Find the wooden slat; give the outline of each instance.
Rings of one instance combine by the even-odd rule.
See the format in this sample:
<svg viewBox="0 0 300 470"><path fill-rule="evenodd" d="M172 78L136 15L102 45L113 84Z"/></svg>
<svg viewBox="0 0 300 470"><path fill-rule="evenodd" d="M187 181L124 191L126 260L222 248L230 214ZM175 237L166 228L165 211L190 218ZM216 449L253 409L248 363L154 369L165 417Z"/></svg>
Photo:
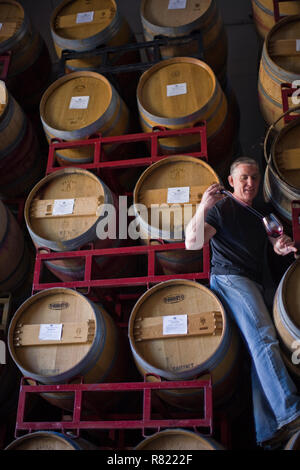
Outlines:
<svg viewBox="0 0 300 470"><path fill-rule="evenodd" d="M300 168L300 148L296 148L294 149L289 149L283 150L281 154L280 155L280 163L281 167L285 170L299 170Z"/></svg>
<svg viewBox="0 0 300 470"><path fill-rule="evenodd" d="M55 25L56 29L72 28L82 26L80 27L85 26L89 24L98 24L107 23L108 19L112 18L113 15L109 9L104 9L100 10L94 11L93 21L89 22L82 23L78 23L76 22L77 16L77 14L59 16L56 18Z"/></svg>
<svg viewBox="0 0 300 470"><path fill-rule="evenodd" d="M163 335L163 316L140 318L135 320L134 333L135 342L154 339L164 339L178 337L184 337L221 334L223 325L221 312L212 311L210 312L196 313L187 315L188 319L188 334Z"/></svg>
<svg viewBox="0 0 300 470"><path fill-rule="evenodd" d="M95 322L92 320L86 322L64 323L62 329L62 335L61 340L39 340L40 324L35 324L19 325L14 332L14 344L16 347L44 345L59 345L91 342L93 339L95 331Z"/></svg>
<svg viewBox="0 0 300 470"><path fill-rule="evenodd" d="M297 51L296 44L296 39L280 39L282 40L278 40L270 41L269 46L269 52L270 56L298 56L300 53L300 51Z"/></svg>
<svg viewBox="0 0 300 470"><path fill-rule="evenodd" d="M53 215L53 208L55 199L41 200L35 199L32 204L30 210L30 216L35 219L48 218L75 217L84 216L96 216L99 208L104 201L103 197L99 196L98 198L94 197L90 197L74 198L74 206L72 214Z"/></svg>
<svg viewBox="0 0 300 470"><path fill-rule="evenodd" d="M1 28L0 31L0 42L5 40L10 37L14 35L18 29L19 28L19 24L15 22L7 22L3 23ZM1 24L1 20L0 22Z"/></svg>
<svg viewBox="0 0 300 470"><path fill-rule="evenodd" d="M139 202L143 204L148 207L152 204L160 204L167 203L168 193L168 188L162 188L160 189L153 189L145 190L141 191L139 198ZM204 192L208 187L208 185L203 186L190 186L190 197L189 204L195 204L200 203L202 196ZM181 204L179 203L169 203L172 204Z"/></svg>

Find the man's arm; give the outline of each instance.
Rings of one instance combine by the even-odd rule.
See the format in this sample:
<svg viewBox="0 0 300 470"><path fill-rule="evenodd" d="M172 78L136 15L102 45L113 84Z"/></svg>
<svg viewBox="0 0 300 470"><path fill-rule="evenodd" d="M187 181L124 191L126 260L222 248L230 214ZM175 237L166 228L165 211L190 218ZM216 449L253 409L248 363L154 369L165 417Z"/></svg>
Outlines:
<svg viewBox="0 0 300 470"><path fill-rule="evenodd" d="M219 192L222 187L218 184L213 184L205 191L202 197L201 203L199 205L195 214L188 224L186 228L185 235L185 246L187 250L198 250L202 249L203 245L207 243L216 233L216 229L207 223L205 221L206 215L209 209L214 206L216 202L225 197Z"/></svg>

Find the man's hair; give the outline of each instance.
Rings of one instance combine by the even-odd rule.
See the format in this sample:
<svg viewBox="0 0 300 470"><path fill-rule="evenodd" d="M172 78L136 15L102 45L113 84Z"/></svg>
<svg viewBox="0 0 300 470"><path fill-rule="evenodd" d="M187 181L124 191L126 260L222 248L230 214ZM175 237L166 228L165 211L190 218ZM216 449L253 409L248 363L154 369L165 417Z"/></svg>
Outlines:
<svg viewBox="0 0 300 470"><path fill-rule="evenodd" d="M256 165L259 170L259 166L257 162L252 158L244 156L238 158L231 164L230 169L230 175L232 175L235 169L241 164L243 164Z"/></svg>

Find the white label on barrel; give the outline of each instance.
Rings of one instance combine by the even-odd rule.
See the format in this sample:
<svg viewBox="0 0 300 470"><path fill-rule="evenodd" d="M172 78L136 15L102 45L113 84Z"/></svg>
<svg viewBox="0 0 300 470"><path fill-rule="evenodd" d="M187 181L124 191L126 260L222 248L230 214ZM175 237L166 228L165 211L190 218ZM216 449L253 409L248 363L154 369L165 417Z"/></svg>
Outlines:
<svg viewBox="0 0 300 470"><path fill-rule="evenodd" d="M69 109L86 109L88 108L89 98L91 97L87 96L75 96L77 97L72 97L70 102Z"/></svg>
<svg viewBox="0 0 300 470"><path fill-rule="evenodd" d="M3 23L0 23L0 31L2 29Z"/></svg>
<svg viewBox="0 0 300 470"><path fill-rule="evenodd" d="M296 51L299 52L300 50L300 39L296 39Z"/></svg>
<svg viewBox="0 0 300 470"><path fill-rule="evenodd" d="M185 83L179 83L177 84L167 85L167 97L175 96L185 94L187 93L187 84Z"/></svg>
<svg viewBox="0 0 300 470"><path fill-rule="evenodd" d="M90 12L86 12L78 13L76 17L76 23L88 23L93 21L94 17L94 11L88 11Z"/></svg>
<svg viewBox="0 0 300 470"><path fill-rule="evenodd" d="M73 213L75 199L57 199L56 201L55 199L53 206L52 215L68 215Z"/></svg>
<svg viewBox="0 0 300 470"><path fill-rule="evenodd" d="M190 199L190 187L171 187L173 188L168 188L167 201L167 203L188 203Z"/></svg>
<svg viewBox="0 0 300 470"><path fill-rule="evenodd" d="M41 324L40 327L39 336L39 340L43 341L44 340L52 340L57 341L61 340L62 332L62 324Z"/></svg>
<svg viewBox="0 0 300 470"><path fill-rule="evenodd" d="M186 7L187 0L169 0L168 9L185 9Z"/></svg>
<svg viewBox="0 0 300 470"><path fill-rule="evenodd" d="M186 315L165 316L163 318L163 335L185 334L187 334L187 315L185 314Z"/></svg>

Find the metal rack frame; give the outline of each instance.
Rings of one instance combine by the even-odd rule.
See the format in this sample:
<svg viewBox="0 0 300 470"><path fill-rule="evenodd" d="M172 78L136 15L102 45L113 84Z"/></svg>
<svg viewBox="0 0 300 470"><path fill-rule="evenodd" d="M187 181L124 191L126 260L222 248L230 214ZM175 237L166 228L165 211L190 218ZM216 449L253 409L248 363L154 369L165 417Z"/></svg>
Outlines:
<svg viewBox="0 0 300 470"><path fill-rule="evenodd" d="M53 385L26 385L25 382L32 379L24 377L21 380L15 431L16 439L22 431L32 432L40 430L59 430L64 433L68 431L73 431L78 438L81 430L91 429L106 430L142 430L143 436L147 437L145 431L150 429L158 431L162 428L182 427L193 428L196 432L199 427L208 429L208 435L212 435L213 427L212 388L211 378L204 380L174 381L160 381L160 377L156 376L159 382L146 382L147 376L145 374L144 381L125 383L83 384L85 383ZM156 391L182 389L203 389L203 418L191 417L191 413L185 413L186 417L166 418L153 410L153 395ZM97 393L114 392L141 392L143 396L141 413L127 415L128 413L120 414L106 413L102 417L93 415L93 420L87 415L83 416L84 407L83 394L89 392ZM70 392L74 393L74 404L70 419L58 421L26 421L25 417L26 409L26 400L31 394L52 393Z"/></svg>
<svg viewBox="0 0 300 470"><path fill-rule="evenodd" d="M86 59L97 56L101 56L101 64L92 69L102 74L126 73L130 72L143 71L162 60L160 52L160 47L183 45L196 40L198 43L198 50L196 55L199 59L203 59L203 46L202 31L195 31L187 35L179 37L168 37L160 35L155 37L152 41L134 42L128 44L111 47L105 46L100 46L90 51L79 52L72 50L63 50L59 64L60 72L64 71L66 64L69 60L80 59ZM120 65L113 64L109 62L109 55L117 54L118 56L128 52L133 52L148 51L152 49L151 55L152 59L148 57L148 61L143 61L135 63Z"/></svg>
<svg viewBox="0 0 300 470"><path fill-rule="evenodd" d="M280 12L280 6L279 4L281 3L295 1L299 1L297 0L273 0L274 18L276 23L281 19L285 17L285 15L281 15Z"/></svg>
<svg viewBox="0 0 300 470"><path fill-rule="evenodd" d="M0 66L2 63L3 68L0 75L0 79L4 81L6 81L7 80L10 63L11 59L11 55L12 55L11 51L9 51L5 53L0 55Z"/></svg>
<svg viewBox="0 0 300 470"><path fill-rule="evenodd" d="M292 202L292 220L293 234L293 238L295 242L295 244L299 251L300 251L300 200L296 200Z"/></svg>

